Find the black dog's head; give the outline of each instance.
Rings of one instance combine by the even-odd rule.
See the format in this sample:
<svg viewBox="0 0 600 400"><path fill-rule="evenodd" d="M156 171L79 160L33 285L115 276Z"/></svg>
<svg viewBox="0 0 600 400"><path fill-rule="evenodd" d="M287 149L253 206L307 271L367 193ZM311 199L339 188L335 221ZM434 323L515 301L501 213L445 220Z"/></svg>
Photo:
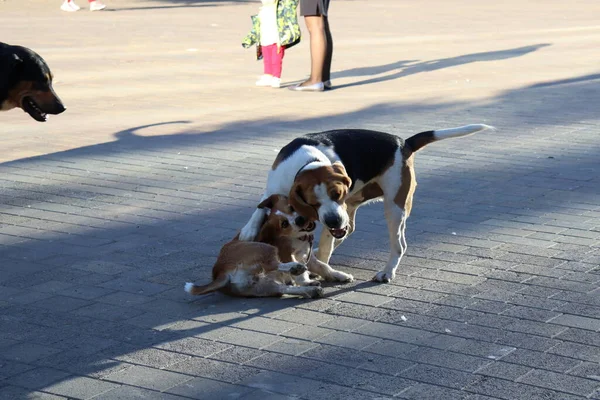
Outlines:
<svg viewBox="0 0 600 400"><path fill-rule="evenodd" d="M47 114L59 114L65 111L65 107L54 91L52 84L53 75L43 58L28 48L17 46L11 46L0 43L0 96L0 109L5 110L17 107L22 109L38 122L45 122Z"/></svg>

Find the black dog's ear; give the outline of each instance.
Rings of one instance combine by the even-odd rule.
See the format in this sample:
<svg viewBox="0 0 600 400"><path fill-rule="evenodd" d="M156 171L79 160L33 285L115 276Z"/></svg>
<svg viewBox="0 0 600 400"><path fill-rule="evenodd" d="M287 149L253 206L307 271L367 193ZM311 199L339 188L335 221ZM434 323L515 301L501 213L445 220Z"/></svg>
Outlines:
<svg viewBox="0 0 600 400"><path fill-rule="evenodd" d="M23 64L23 60L17 54L13 53L5 57L4 61L0 60L0 77L3 80L15 73L16 70Z"/></svg>

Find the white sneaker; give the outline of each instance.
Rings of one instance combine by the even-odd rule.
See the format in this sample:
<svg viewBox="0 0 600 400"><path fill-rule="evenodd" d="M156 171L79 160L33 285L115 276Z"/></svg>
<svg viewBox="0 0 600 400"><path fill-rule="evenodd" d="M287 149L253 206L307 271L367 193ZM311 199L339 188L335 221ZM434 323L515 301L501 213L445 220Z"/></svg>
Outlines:
<svg viewBox="0 0 600 400"><path fill-rule="evenodd" d="M89 3L89 7L90 11L97 11L102 10L106 8L106 5L105 5L99 1L96 0Z"/></svg>
<svg viewBox="0 0 600 400"><path fill-rule="evenodd" d="M72 1L65 0L61 6L60 8L62 11L69 12L74 12L79 10L80 8Z"/></svg>
<svg viewBox="0 0 600 400"><path fill-rule="evenodd" d="M265 87L271 86L274 78L272 75L264 74L255 82L256 86Z"/></svg>
<svg viewBox="0 0 600 400"><path fill-rule="evenodd" d="M276 77L272 77L271 82L271 87L276 88L280 88L281 86L281 79Z"/></svg>

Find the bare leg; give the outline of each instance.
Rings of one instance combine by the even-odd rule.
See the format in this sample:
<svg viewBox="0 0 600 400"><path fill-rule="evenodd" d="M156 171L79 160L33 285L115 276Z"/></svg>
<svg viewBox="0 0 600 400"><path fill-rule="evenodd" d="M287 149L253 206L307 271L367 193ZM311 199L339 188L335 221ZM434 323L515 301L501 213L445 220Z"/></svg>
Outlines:
<svg viewBox="0 0 600 400"><path fill-rule="evenodd" d="M325 23L326 18L320 15L314 16L305 16L305 22L310 35L311 63L311 74L309 79L299 86L305 86L323 82L323 77L324 67L326 60L328 47Z"/></svg>
<svg viewBox="0 0 600 400"><path fill-rule="evenodd" d="M328 20L328 17L324 17L324 28L326 39L327 48L323 66L322 78L324 82L331 79L330 75L331 71L332 58L333 50L333 41Z"/></svg>

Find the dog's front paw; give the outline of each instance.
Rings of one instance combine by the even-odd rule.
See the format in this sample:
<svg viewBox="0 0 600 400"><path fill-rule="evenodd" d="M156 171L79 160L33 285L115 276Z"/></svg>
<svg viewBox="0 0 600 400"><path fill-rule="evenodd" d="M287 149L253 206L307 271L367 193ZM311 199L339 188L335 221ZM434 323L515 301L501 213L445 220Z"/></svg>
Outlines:
<svg viewBox="0 0 600 400"><path fill-rule="evenodd" d="M394 279L395 277L395 273L394 271L390 272L384 271L379 271L372 280L378 282L388 283Z"/></svg>
<svg viewBox="0 0 600 400"><path fill-rule="evenodd" d="M310 294L310 298L320 298L324 296L324 291L322 287L318 286L313 286L309 288L311 289L309 293Z"/></svg>

